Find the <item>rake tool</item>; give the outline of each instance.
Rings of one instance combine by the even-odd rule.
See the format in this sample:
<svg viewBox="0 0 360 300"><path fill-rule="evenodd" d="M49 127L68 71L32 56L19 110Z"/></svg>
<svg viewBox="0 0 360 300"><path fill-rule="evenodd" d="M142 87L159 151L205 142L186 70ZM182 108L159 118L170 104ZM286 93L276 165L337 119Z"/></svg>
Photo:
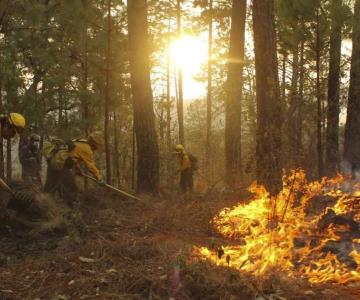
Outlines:
<svg viewBox="0 0 360 300"><path fill-rule="evenodd" d="M110 190L117 192L117 193L122 195L128 198L143 202L144 200L126 192L112 186L113 185L105 184L100 184L96 178L93 178L93 177L83 173L80 175L91 180L97 183L101 186L103 186L109 189Z"/></svg>
<svg viewBox="0 0 360 300"><path fill-rule="evenodd" d="M5 181L0 178L0 186L6 191L13 196L13 200L17 200L15 202L10 200L10 201L11 202L7 203L7 207L10 208L15 209L15 207L21 210L30 208L35 200L34 197L28 194L21 192L17 192L10 188L10 187Z"/></svg>

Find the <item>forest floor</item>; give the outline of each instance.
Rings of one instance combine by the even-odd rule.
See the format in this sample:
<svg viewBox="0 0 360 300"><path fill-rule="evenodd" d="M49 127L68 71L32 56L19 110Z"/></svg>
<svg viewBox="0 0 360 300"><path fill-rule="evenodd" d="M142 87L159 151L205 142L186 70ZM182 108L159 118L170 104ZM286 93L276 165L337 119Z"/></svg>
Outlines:
<svg viewBox="0 0 360 300"><path fill-rule="evenodd" d="M212 299L255 299L259 300L272 299L360 299L359 293L355 297L356 287L337 285L313 285L302 279L292 279L278 272L272 272L259 278L229 268L216 266L209 262L200 261L193 254L194 246L210 246L215 237L217 243L225 245L232 243L217 234L210 221L223 207L230 207L249 197L245 192L232 198L223 195L195 196L189 200L181 200L177 197L147 198L142 202L130 201L99 190L92 190L82 195L81 204L76 210L67 212L66 226L58 230L40 234L18 229L14 230L7 227L0 232L0 299L51 299L55 300L78 299Z"/></svg>

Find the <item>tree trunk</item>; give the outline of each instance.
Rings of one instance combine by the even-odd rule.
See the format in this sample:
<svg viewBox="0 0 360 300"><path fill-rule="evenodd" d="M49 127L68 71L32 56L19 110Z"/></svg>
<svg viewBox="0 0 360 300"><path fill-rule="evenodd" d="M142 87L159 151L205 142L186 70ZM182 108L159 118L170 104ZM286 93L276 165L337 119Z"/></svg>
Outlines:
<svg viewBox="0 0 360 300"><path fill-rule="evenodd" d="M271 193L276 193L281 187L281 131L283 119L278 78L278 74L276 50L276 36L274 18L274 4L272 0L253 0L253 19L255 50L256 88L257 110L258 117L257 126L257 145L256 149L257 171L257 177L258 181L266 186Z"/></svg>
<svg viewBox="0 0 360 300"><path fill-rule="evenodd" d="M303 162L303 145L302 141L303 121L303 105L304 101L303 97L304 91L304 77L305 73L304 62L305 57L304 56L304 41L303 39L300 43L300 55L299 76L299 89L298 106L297 117L295 121L297 124L297 133L296 131L297 137L296 139L297 143L297 150L299 157L299 162L301 166Z"/></svg>
<svg viewBox="0 0 360 300"><path fill-rule="evenodd" d="M108 7L107 18L107 43L106 66L106 76L105 99L105 104L104 127L105 147L106 165L106 182L111 185L112 181L111 162L110 139L109 119L110 115L110 71L111 49L111 0L108 0L107 9Z"/></svg>
<svg viewBox="0 0 360 300"><path fill-rule="evenodd" d="M245 43L245 31L246 9L246 0L233 0L232 15L232 20L230 36L230 42L227 85L227 98L225 112L225 150L226 172L226 182L229 187L235 188L240 181L241 173L241 112L242 106L241 104L243 81L244 51Z"/></svg>
<svg viewBox="0 0 360 300"><path fill-rule="evenodd" d="M289 101L289 109L287 115L287 141L289 146L289 150L290 154L288 159L290 168L296 168L300 166L299 155L298 142L297 140L298 136L297 132L298 132L297 124L296 120L298 116L298 107L299 101L298 92L299 70L299 44L297 43L292 50L293 61L292 62L292 74L290 94Z"/></svg>
<svg viewBox="0 0 360 300"><path fill-rule="evenodd" d="M170 29L170 23L168 32L169 34L167 41L167 59L166 80L166 139L168 151L170 154L171 150L171 97L170 90L171 92L170 79Z"/></svg>
<svg viewBox="0 0 360 300"><path fill-rule="evenodd" d="M356 0L355 4L353 24L352 45L352 52L351 65L349 94L348 98L347 117L345 131L344 155L344 159L351 164L353 170L359 169L360 161L360 117L359 119L360 111L360 0Z"/></svg>
<svg viewBox="0 0 360 300"><path fill-rule="evenodd" d="M0 138L0 178L4 179L4 170L5 172L4 163L4 140L1 135ZM3 112L2 92L2 81L0 76L0 112Z"/></svg>
<svg viewBox="0 0 360 300"><path fill-rule="evenodd" d="M337 14L342 5L342 0L333 0L332 5L331 36L330 34L330 56L328 82L328 97L327 120L326 145L326 167L328 175L332 175L336 172L339 162L339 143L338 139L339 131L339 115L340 111L339 104L340 78L341 45L341 38L342 22L338 20Z"/></svg>
<svg viewBox="0 0 360 300"><path fill-rule="evenodd" d="M183 77L182 68L181 64L178 64L177 68L178 78L178 103L177 103L179 130L179 142L184 145L185 143L184 123L183 94ZM177 37L181 39L181 0L177 0Z"/></svg>
<svg viewBox="0 0 360 300"><path fill-rule="evenodd" d="M134 121L136 136L138 154L137 167L137 192L150 192L157 195L159 188L159 151L157 137L155 129L155 120L153 106L153 99L150 80L149 59L147 12L147 5L146 0L128 0L128 8L129 57L134 110Z"/></svg>
<svg viewBox="0 0 360 300"><path fill-rule="evenodd" d="M208 84L207 89L208 87L207 94L207 114L206 135L205 155L206 169L208 178L212 178L211 173L211 141L212 119L212 54L213 32L213 16L212 18L213 10L213 0L209 0L208 3L209 7L208 8L209 12L208 17L209 18L208 25L208 65L207 63L208 71Z"/></svg>
<svg viewBox="0 0 360 300"><path fill-rule="evenodd" d="M118 128L118 124L117 120L118 120L116 112L114 111L113 115L114 119L114 129L113 127L114 133L114 156L115 174L117 186L120 186L120 171L119 152L119 145Z"/></svg>
<svg viewBox="0 0 360 300"><path fill-rule="evenodd" d="M323 176L323 155L322 132L322 100L320 86L320 51L321 53L320 44L320 8L317 8L316 17L316 84L317 106L317 145L318 167L318 175L319 177Z"/></svg>
<svg viewBox="0 0 360 300"><path fill-rule="evenodd" d="M286 66L287 54L285 53L283 54L282 67L282 84L281 89L282 87L282 93L281 97L282 97L284 103L285 103L286 93Z"/></svg>

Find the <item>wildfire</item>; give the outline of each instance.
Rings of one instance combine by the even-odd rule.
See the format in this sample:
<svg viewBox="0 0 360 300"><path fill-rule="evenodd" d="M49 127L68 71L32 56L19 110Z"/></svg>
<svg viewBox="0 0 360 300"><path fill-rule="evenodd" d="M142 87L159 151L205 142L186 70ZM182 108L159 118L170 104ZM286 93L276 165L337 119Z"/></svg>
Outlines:
<svg viewBox="0 0 360 300"><path fill-rule="evenodd" d="M257 275L261 275L270 270L281 270L293 277L303 277L314 283L327 282L347 283L353 281L360 281L360 238L358 222L360 218L360 210L358 206L360 193L360 186L352 184L350 179L345 176L338 175L334 178L324 178L320 181L312 182L307 182L305 172L300 169L283 178L283 190L275 197L271 197L263 186L252 184L248 190L254 194L254 199L247 204L240 204L232 208L225 208L212 221L219 233L230 239L239 241L239 245L195 248L195 253L201 258L210 260L218 265L231 267Z"/></svg>

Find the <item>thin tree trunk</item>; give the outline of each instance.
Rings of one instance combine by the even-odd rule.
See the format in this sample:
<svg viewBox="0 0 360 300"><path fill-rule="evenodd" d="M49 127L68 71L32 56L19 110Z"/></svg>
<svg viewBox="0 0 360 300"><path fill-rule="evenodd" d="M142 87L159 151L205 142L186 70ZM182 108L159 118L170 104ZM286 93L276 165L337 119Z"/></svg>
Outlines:
<svg viewBox="0 0 360 300"><path fill-rule="evenodd" d="M136 164L136 140L135 125L133 120L132 129L132 174L132 189L135 190L136 188L136 170L135 172Z"/></svg>
<svg viewBox="0 0 360 300"><path fill-rule="evenodd" d="M170 87L171 89L170 83L171 85L170 78L170 23L168 31L169 35L167 41L167 58L166 79L166 139L168 151L169 153L171 150L171 100Z"/></svg>
<svg viewBox="0 0 360 300"><path fill-rule="evenodd" d="M4 144L4 140L0 134L0 178L4 179ZM0 112L4 111L3 110L2 87L3 86L2 83L1 76L0 78Z"/></svg>
<svg viewBox="0 0 360 300"><path fill-rule="evenodd" d="M255 52L256 86L257 112L257 147L256 151L257 165L257 177L258 181L266 186L272 194L276 193L281 187L281 131L283 119L278 76L275 23L274 18L274 5L273 1L253 0L253 20Z"/></svg>
<svg viewBox="0 0 360 300"><path fill-rule="evenodd" d="M82 46L83 50L82 51L83 57L82 68L83 76L81 82L81 98L82 118L84 123L84 127L83 129L86 137L88 137L90 133L89 122L89 112L88 89L88 51L87 47L88 39L87 30L87 26L85 26L83 30L81 35L82 41Z"/></svg>
<svg viewBox="0 0 360 300"><path fill-rule="evenodd" d="M304 98L303 100L304 86L304 74L305 70L304 65L304 41L303 39L300 43L300 56L299 77L299 91L298 104L297 117L295 121L297 124L297 133L296 131L297 136L296 140L297 142L297 146L299 158L299 164L302 165L303 151L302 136L303 124L302 126L303 118L303 106Z"/></svg>
<svg viewBox="0 0 360 300"><path fill-rule="evenodd" d="M211 178L211 163L210 165L211 157L211 141L212 119L212 59L213 27L213 16L212 18L213 10L213 0L209 0L208 2L209 8L208 6L209 13L208 18L209 16L208 31L208 74L207 107L207 122L206 131L205 160L207 168L207 172L208 178Z"/></svg>
<svg viewBox="0 0 360 300"><path fill-rule="evenodd" d="M350 83L348 99L347 116L345 131L344 158L351 166L353 171L359 170L360 164L360 114L360 0L356 0L355 3L353 23L352 45L352 52L350 76Z"/></svg>
<svg viewBox="0 0 360 300"><path fill-rule="evenodd" d="M283 55L282 68L282 98L284 103L285 103L286 91L286 64L287 54L284 53Z"/></svg>
<svg viewBox="0 0 360 300"><path fill-rule="evenodd" d="M318 8L316 14L316 84L317 106L317 145L318 167L318 175L319 177L323 176L323 155L322 132L322 102L320 86L320 51L321 53L320 44L320 8Z"/></svg>
<svg viewBox="0 0 360 300"><path fill-rule="evenodd" d="M130 68L134 110L134 121L137 145L137 191L142 192L158 194L159 188L159 150L155 126L155 119L153 105L153 99L150 78L149 55L148 40L147 5L146 0L129 0L127 8L128 10L129 54Z"/></svg>
<svg viewBox="0 0 360 300"><path fill-rule="evenodd" d="M183 105L184 107L183 94L183 78L182 67L180 63L179 63L177 67L178 73L178 106L177 104L178 112L179 134L179 142L184 145L185 143L184 122L184 110ZM177 37L181 39L181 0L177 0Z"/></svg>
<svg viewBox="0 0 360 300"><path fill-rule="evenodd" d="M342 5L342 0L333 0L332 5L332 19L331 24L330 47L330 56L328 82L328 97L327 120L326 143L326 167L328 175L334 175L337 169L339 162L339 115L340 111L339 104L340 78L341 45L341 39L342 21L339 22L337 17L338 11Z"/></svg>
<svg viewBox="0 0 360 300"><path fill-rule="evenodd" d="M289 158L290 168L296 168L300 166L298 148L298 140L297 142L298 135L298 131L297 124L296 120L298 115L298 105L299 101L298 92L299 70L299 45L298 42L292 50L293 61L292 62L292 74L289 104L289 109L287 115L287 124L288 124L287 128L288 144L289 144L290 156Z"/></svg>
<svg viewBox="0 0 360 300"><path fill-rule="evenodd" d="M233 0L231 29L230 36L230 42L227 85L227 98L225 112L225 145L226 177L226 182L229 187L235 188L240 181L241 173L241 115L242 103L243 72L244 60L245 34L246 8L246 0Z"/></svg>
<svg viewBox="0 0 360 300"><path fill-rule="evenodd" d="M106 182L111 185L112 181L111 162L110 139L109 121L110 113L110 70L111 48L111 0L108 0L107 9L108 7L107 18L107 43L106 66L106 71L105 104L104 127L105 145L106 167Z"/></svg>
<svg viewBox="0 0 360 300"><path fill-rule="evenodd" d="M114 122L114 158L115 174L117 186L120 186L120 172L119 153L119 146L118 129L117 116L115 111L113 112Z"/></svg>

